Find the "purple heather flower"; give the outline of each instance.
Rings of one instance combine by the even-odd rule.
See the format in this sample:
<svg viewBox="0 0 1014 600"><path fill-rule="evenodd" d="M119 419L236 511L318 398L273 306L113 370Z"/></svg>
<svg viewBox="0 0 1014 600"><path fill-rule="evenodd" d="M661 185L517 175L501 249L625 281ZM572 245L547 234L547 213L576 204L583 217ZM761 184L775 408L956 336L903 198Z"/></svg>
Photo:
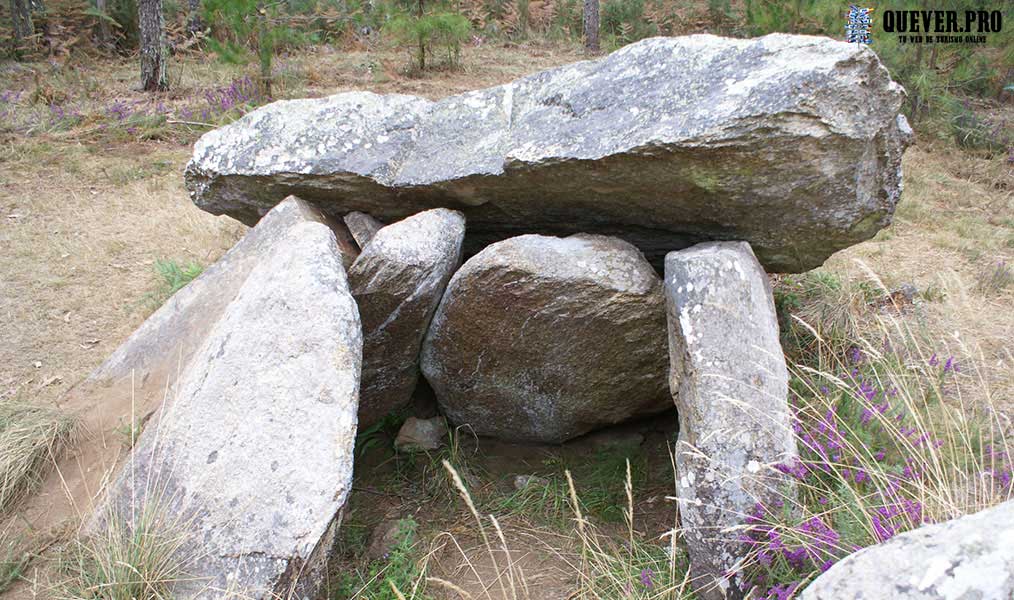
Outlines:
<svg viewBox="0 0 1014 600"><path fill-rule="evenodd" d="M940 363L935 352L930 358L928 362L929 366L936 366Z"/></svg>
<svg viewBox="0 0 1014 600"><path fill-rule="evenodd" d="M654 573L650 568L646 568L641 570L640 576L640 580L643 586L649 589L653 588L654 583L653 582Z"/></svg>
<svg viewBox="0 0 1014 600"><path fill-rule="evenodd" d="M891 538L896 533L893 527L879 516L873 516L873 524L874 532L878 542L882 542Z"/></svg>

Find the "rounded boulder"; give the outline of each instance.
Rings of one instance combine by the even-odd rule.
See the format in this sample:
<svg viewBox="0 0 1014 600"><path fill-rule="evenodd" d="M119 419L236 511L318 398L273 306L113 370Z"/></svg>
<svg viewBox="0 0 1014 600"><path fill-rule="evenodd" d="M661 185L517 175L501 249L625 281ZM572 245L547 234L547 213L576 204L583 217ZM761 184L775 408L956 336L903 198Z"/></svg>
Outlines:
<svg viewBox="0 0 1014 600"><path fill-rule="evenodd" d="M456 425L467 425L477 434L515 441L558 443L610 424L663 411L672 406L666 378L668 367L663 282L636 247L621 240L605 236L578 234L564 238L527 234L492 244L466 262L450 281L422 346L421 369L435 392L444 414Z"/></svg>

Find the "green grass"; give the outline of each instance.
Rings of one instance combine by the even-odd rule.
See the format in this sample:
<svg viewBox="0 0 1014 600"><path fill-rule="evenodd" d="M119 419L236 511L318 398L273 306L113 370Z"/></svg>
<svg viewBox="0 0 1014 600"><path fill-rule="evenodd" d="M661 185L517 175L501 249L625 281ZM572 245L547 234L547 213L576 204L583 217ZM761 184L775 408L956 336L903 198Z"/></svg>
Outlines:
<svg viewBox="0 0 1014 600"><path fill-rule="evenodd" d="M570 472L579 491L582 511L606 523L617 523L622 521L625 492L624 481L627 462L632 460L632 483L637 490L646 478L646 458L638 449L619 446L600 450L580 461L554 456L543 461L547 473L540 475L546 482L531 482L521 489L505 494L480 499L484 507L494 513L522 516L536 523L560 529L572 527L572 518L568 488L565 473Z"/></svg>
<svg viewBox="0 0 1014 600"><path fill-rule="evenodd" d="M155 308L159 307L174 294L203 273L203 267L195 262L185 263L171 259L160 259L155 262L154 269L157 276L157 288L147 296L147 300Z"/></svg>
<svg viewBox="0 0 1014 600"><path fill-rule="evenodd" d="M73 427L73 419L59 410L12 398L0 401L0 513L5 513L42 482L45 473L69 438Z"/></svg>
<svg viewBox="0 0 1014 600"><path fill-rule="evenodd" d="M368 599L373 600L401 600L405 598L423 599L427 597L418 593L424 581L424 568L417 548L418 534L418 525L412 516L398 520L397 540L384 559L372 562L364 571L343 572L338 575L337 582L332 584L328 596L334 600Z"/></svg>
<svg viewBox="0 0 1014 600"><path fill-rule="evenodd" d="M31 558L30 554L23 551L18 540L5 531L0 533L0 593L6 591L10 586L21 578Z"/></svg>

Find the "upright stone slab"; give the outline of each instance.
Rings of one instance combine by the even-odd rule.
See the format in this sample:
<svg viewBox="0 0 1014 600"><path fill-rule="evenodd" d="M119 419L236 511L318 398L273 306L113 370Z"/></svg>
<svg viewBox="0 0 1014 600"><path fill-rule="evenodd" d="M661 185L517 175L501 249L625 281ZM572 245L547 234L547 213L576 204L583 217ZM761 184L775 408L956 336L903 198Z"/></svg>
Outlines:
<svg viewBox="0 0 1014 600"><path fill-rule="evenodd" d="M710 240L748 240L768 271L804 271L820 265L831 253L869 238L889 224L901 191L901 155L912 133L899 111L905 95L870 48L822 37L774 34L754 39L732 39L706 35L643 39L604 57L533 74L507 84L432 101L413 96L349 92L325 98L276 101L200 138L185 174L194 203L215 214L228 214L250 224L290 192L312 201L335 218L360 210L388 223L428 208L445 207L462 211L470 222L464 256L472 256L490 243L525 233L564 235L581 232L617 236L636 245L659 268L666 252Z"/></svg>
<svg viewBox="0 0 1014 600"><path fill-rule="evenodd" d="M1009 600L1014 597L1014 501L1008 501L995 507L943 523L926 525L850 555L819 576L801 594L802 600L861 600L879 598L898 600Z"/></svg>
<svg viewBox="0 0 1014 600"><path fill-rule="evenodd" d="M372 425L388 414L407 406L418 380L420 347L430 321L451 276L461 263L461 248L465 230L465 220L460 213L444 209L435 209L417 214L378 230L372 237L350 269L349 278L353 294L359 306L364 336L364 363L359 417L362 427Z"/></svg>
<svg viewBox="0 0 1014 600"><path fill-rule="evenodd" d="M468 425L473 433L513 441L558 443L600 427L664 410L671 405L666 383L665 315L661 281L636 247L617 239L591 235L577 235L565 238L525 235L493 244L468 261L453 275L422 346L422 369L445 415L456 425Z"/></svg>
<svg viewBox="0 0 1014 600"><path fill-rule="evenodd" d="M109 494L108 506L97 515L98 528L108 526L111 513L126 523L149 510L188 538L178 554L190 558L186 578L174 583L173 598L223 599L230 598L263 599L317 597L327 559L351 485L362 346L359 314L348 287L334 233L321 223L305 223L291 227L264 261L256 265L209 331L173 389L164 409L149 422Z"/></svg>
<svg viewBox="0 0 1014 600"><path fill-rule="evenodd" d="M777 317L767 276L746 242L703 243L665 256L665 291L669 336L670 388L677 405L680 427L677 455L678 495L684 538L688 547L695 587L700 599L743 598L748 589L735 572L749 548L736 539L743 532L729 529L743 524L757 501L767 506L792 492L791 480L772 468L774 464L793 460L796 454L788 404L788 375L780 343Z"/></svg>

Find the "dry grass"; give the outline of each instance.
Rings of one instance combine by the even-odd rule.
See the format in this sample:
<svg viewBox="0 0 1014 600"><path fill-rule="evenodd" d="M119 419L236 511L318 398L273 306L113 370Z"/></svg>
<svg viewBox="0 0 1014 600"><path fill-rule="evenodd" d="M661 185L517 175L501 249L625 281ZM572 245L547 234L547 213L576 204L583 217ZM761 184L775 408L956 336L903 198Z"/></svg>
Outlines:
<svg viewBox="0 0 1014 600"><path fill-rule="evenodd" d="M0 313L3 317L0 333L0 399L25 390L45 401L53 401L93 369L146 317L151 309L144 297L157 287L156 261L164 259L206 265L219 258L246 230L232 219L214 217L192 206L184 189L181 174L190 153L189 144L203 129L177 128L163 140L148 140L118 129L117 136L100 128L106 111L114 102L139 102L150 108L162 102L169 111L202 97L205 90L244 74L241 68L192 55L172 63L173 91L152 97L132 90L137 69L133 59L78 63L73 57L53 68L48 62L13 66L0 72L0 89L23 90L27 98L36 89L35 72L40 74L41 87L61 90L90 117L72 129L28 136L0 133L0 247L6 260L0 262ZM437 97L508 81L522 74L575 60L580 56L570 47L546 46L517 51L488 47L467 50L464 71L439 73L421 80L399 75L402 53L390 50L340 52L324 46L277 62L278 96L317 96L360 88Z"/></svg>
<svg viewBox="0 0 1014 600"><path fill-rule="evenodd" d="M187 569L198 557L187 555L187 549L192 543L187 522L171 515L175 514L161 496L152 495L130 521L121 513L108 512L101 532L72 543L62 566L69 574L69 579L58 586L56 593L65 600L171 600L173 584L188 578Z"/></svg>
<svg viewBox="0 0 1014 600"><path fill-rule="evenodd" d="M73 419L56 409L25 402L15 398L0 401L0 515L12 509L18 501L40 484L59 453L70 437L73 426Z"/></svg>
<svg viewBox="0 0 1014 600"><path fill-rule="evenodd" d="M904 157L905 190L893 225L871 240L834 255L821 270L834 274L853 289L862 281L876 291L880 286L872 280L871 273L890 291L909 283L919 289L915 307L900 320L936 351L976 363L987 386L966 391L980 400L988 393L1006 420L1014 415L1014 290L1011 286L984 293L979 283L983 273L999 263L1014 264L1014 167L1001 159L989 160L974 158L945 147L911 148Z"/></svg>

